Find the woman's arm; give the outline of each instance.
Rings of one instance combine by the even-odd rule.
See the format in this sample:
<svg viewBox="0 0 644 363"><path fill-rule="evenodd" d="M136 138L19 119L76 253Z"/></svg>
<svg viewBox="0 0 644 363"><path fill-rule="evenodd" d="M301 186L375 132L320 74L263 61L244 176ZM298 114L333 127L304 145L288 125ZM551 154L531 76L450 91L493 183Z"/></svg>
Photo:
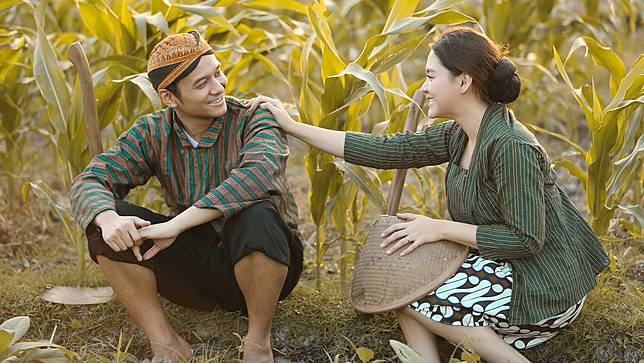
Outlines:
<svg viewBox="0 0 644 363"><path fill-rule="evenodd" d="M430 165L436 165L449 161L449 142L456 126L453 122L448 122L432 127L421 133L408 132L384 136L353 132L348 132L325 129L297 122L288 115L279 101L264 97L259 97L250 102L250 111L256 106L271 111L282 129L289 134L316 148L338 157L344 158L349 163L382 169L398 169L415 168Z"/></svg>

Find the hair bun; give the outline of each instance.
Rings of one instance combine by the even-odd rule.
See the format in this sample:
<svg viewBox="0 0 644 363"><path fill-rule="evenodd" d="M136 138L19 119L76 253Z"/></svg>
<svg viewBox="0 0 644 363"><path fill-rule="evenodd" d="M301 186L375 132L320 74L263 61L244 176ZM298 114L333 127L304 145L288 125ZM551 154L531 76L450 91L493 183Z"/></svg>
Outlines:
<svg viewBox="0 0 644 363"><path fill-rule="evenodd" d="M521 81L516 71L516 67L510 59L502 56L490 77L488 85L488 94L490 101L507 104L512 102L518 98L521 88Z"/></svg>

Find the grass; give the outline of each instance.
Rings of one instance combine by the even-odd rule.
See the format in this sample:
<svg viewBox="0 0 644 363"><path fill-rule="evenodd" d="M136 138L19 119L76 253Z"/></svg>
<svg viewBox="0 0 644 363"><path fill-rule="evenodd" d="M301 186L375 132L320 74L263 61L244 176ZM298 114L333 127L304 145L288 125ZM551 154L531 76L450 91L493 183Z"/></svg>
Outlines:
<svg viewBox="0 0 644 363"><path fill-rule="evenodd" d="M48 287L56 285L87 286L106 286L105 281L96 265L90 262L86 274L79 277L75 264L75 252L52 213L39 203L33 203L31 212L16 202L11 205L2 197L3 191L0 187L0 322L17 315L29 315L33 323L24 340L49 339L55 330L54 343L70 348L88 362L135 362L151 356L143 335L116 300L96 306L63 306L42 301L39 297ZM273 340L278 362L329 362L339 355L341 361L359 361L354 348L363 347L371 349L377 358L389 362L398 361L388 343L391 338L405 342L393 314L361 315L354 312L338 285L336 268L330 258L322 290L317 291L309 277L313 267L312 248L308 248L302 281L289 298L279 304L273 326ZM618 239L603 242L614 259L613 267L601 276L599 286L590 293L579 318L552 340L525 353L532 362L638 362L644 359L644 301L642 285L644 274L643 247L639 241ZM164 301L170 320L180 334L188 339L195 351L195 362L230 362L240 357L239 346L247 326L247 319L238 313L212 312L197 312L179 307ZM306 204L307 182L296 167L289 167L289 177L298 201L302 218L302 233L309 238L312 229ZM461 350L446 342L441 342L443 361L447 362L452 355L459 358ZM294 154L301 155L301 145L295 144ZM561 182L568 183L564 174Z"/></svg>

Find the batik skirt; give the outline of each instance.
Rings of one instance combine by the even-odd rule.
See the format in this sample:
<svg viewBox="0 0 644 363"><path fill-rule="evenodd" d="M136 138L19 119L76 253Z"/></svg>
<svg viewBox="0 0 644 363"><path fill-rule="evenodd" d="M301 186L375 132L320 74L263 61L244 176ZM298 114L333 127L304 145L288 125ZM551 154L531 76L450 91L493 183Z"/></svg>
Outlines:
<svg viewBox="0 0 644 363"><path fill-rule="evenodd" d="M531 348L552 338L563 328L572 322L579 315L586 297L564 311L531 325L511 325L508 320L512 293L512 266L508 263L484 259L476 252L472 252L461 266L457 273L433 292L424 298L409 305L412 309L435 321L448 324L468 327L489 326L502 337L504 341L516 349L521 350Z"/></svg>

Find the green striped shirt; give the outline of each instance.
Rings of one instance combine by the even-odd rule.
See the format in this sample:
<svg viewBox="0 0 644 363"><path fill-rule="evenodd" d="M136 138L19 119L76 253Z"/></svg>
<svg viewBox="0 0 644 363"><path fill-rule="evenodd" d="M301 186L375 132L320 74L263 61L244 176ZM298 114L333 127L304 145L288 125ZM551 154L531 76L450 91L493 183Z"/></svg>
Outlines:
<svg viewBox="0 0 644 363"><path fill-rule="evenodd" d="M226 96L228 111L224 116L215 118L209 128L198 141L198 148L193 146L171 107L145 115L136 120L132 128L123 134L113 148L95 157L83 172L75 178L70 193L71 208L77 221L86 229L96 215L105 210L115 210L115 198L123 199L132 188L146 183L153 175L160 181L166 203L175 215L190 207L218 209L224 216L211 222L217 232L221 232L225 219L257 202L267 200L273 203L289 225L296 229L297 207L287 184L285 169L289 152L286 138L270 111L258 109L253 115L249 115L247 106L240 100Z"/></svg>
<svg viewBox="0 0 644 363"><path fill-rule="evenodd" d="M462 153L468 140L466 133L456 122L450 121L431 127L420 133L407 132L389 136L380 136L348 132L345 142L345 160L351 163L384 169L416 168L448 162L446 184L448 207L452 220L477 225L476 241L480 255L488 259L508 261L513 266L513 289L510 313L510 324L531 324L564 311L585 296L596 284L595 278L609 263L609 259L591 228L556 182L556 176L547 154L531 132L515 119L514 114L503 105L494 103L486 111L481 123L466 180L459 189L452 182Z"/></svg>

